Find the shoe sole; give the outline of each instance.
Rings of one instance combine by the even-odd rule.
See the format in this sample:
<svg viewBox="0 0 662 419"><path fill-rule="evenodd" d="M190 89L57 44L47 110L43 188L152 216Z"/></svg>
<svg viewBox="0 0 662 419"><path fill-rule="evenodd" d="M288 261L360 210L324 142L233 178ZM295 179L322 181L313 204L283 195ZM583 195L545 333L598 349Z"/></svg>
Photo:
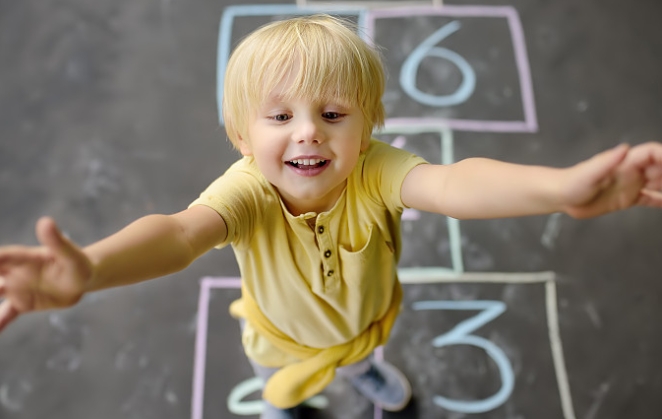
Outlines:
<svg viewBox="0 0 662 419"><path fill-rule="evenodd" d="M406 377L400 370L393 366L388 363L379 363L379 367L388 370L392 374L398 377L399 380L404 386L405 397L403 402L397 405L385 405L381 403L375 402L374 403L376 406L383 410L391 412L401 411L408 405L412 395L411 386L408 379Z"/></svg>

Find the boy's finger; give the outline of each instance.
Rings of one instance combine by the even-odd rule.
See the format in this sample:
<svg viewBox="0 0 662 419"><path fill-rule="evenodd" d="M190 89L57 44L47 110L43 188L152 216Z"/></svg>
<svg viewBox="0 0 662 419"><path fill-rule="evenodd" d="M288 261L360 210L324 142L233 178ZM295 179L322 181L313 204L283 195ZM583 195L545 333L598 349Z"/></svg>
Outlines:
<svg viewBox="0 0 662 419"><path fill-rule="evenodd" d="M630 149L629 145L625 143L622 143L617 146L604 152L604 154L609 157L605 157L606 165L612 168L614 168L624 161L627 156Z"/></svg>
<svg viewBox="0 0 662 419"><path fill-rule="evenodd" d="M591 172L590 177L595 185L595 183L602 186L604 184L609 185L612 179L611 174L626 157L629 147L627 144L620 144L619 146L602 152L596 155L587 161Z"/></svg>
<svg viewBox="0 0 662 419"><path fill-rule="evenodd" d="M644 169L653 166L662 166L662 143L652 142L636 145L631 149L625 162L625 168L630 170L633 169Z"/></svg>
<svg viewBox="0 0 662 419"><path fill-rule="evenodd" d="M1 299L4 295L6 291L6 279L2 276L0 276L0 297Z"/></svg>
<svg viewBox="0 0 662 419"><path fill-rule="evenodd" d="M42 217L37 221L36 228L36 234L39 241L45 246L55 253L68 258L73 257L76 253L76 246L62 234L52 218L48 217Z"/></svg>
<svg viewBox="0 0 662 419"><path fill-rule="evenodd" d="M5 300L0 303L0 332L12 321L17 317L19 313L11 304L9 300Z"/></svg>
<svg viewBox="0 0 662 419"><path fill-rule="evenodd" d="M39 248L33 248L22 246L5 246L0 249L0 275L4 273L5 269L9 269L9 267L32 261L43 256L43 251Z"/></svg>

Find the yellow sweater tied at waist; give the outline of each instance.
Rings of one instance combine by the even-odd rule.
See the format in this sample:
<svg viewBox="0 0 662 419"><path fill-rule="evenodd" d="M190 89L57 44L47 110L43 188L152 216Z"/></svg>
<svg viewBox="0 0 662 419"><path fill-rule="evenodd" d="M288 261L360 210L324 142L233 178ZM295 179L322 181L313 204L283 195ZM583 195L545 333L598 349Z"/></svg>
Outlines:
<svg viewBox="0 0 662 419"><path fill-rule="evenodd" d="M283 409L293 407L319 393L334 380L336 368L359 362L369 356L375 348L386 343L392 327L399 313L402 299L402 287L396 280L391 305L385 315L379 320L374 322L354 339L346 343L322 349L309 347L300 345L276 328L264 315L253 298L242 286L242 298L230 304L230 312L233 317L247 319L257 332L279 349L301 360L302 361L287 365L278 370L265 384L263 391L263 398L276 407Z"/></svg>

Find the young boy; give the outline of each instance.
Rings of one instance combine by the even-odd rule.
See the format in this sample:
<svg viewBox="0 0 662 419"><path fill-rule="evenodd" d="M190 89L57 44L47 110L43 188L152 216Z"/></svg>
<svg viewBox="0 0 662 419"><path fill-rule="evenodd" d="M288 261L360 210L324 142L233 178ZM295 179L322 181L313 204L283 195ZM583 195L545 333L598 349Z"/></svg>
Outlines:
<svg viewBox="0 0 662 419"><path fill-rule="evenodd" d="M459 218L508 217L563 212L578 218L595 216L636 205L662 206L662 143L649 143L630 148L623 144L567 169L517 165L486 159L469 159L447 166L427 164L423 159L370 138L373 130L383 124L384 73L378 54L342 22L321 14L272 23L251 34L236 49L228 63L223 108L228 137L243 156L201 194L188 208L174 215L148 215L109 237L82 249L63 236L50 218L38 220L36 231L42 247L5 246L0 253L0 330L24 312L72 306L87 292L142 281L180 271L211 248L232 244L242 275L242 298L231 305L231 312L242 321L244 349L257 375L266 380L264 418L293 418L295 406L320 391L339 373L377 405L387 410L402 410L412 394L406 378L387 362L377 362L369 356L376 347L385 343L399 310L402 292L395 272L401 245L399 225L403 209L409 207Z"/></svg>

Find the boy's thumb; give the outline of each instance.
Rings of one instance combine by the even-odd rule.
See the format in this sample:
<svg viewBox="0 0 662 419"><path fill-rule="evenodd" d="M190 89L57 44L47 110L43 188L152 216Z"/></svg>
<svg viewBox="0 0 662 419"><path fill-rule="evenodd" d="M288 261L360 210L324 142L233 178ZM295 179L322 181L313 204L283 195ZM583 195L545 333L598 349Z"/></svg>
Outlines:
<svg viewBox="0 0 662 419"><path fill-rule="evenodd" d="M613 148L599 153L589 160L592 173L591 176L596 183L602 183L606 181L610 181L612 177L611 174L625 158L629 149L629 145L625 144L621 144Z"/></svg>
<svg viewBox="0 0 662 419"><path fill-rule="evenodd" d="M59 255L71 257L71 254L74 249L73 244L61 233L54 220L49 217L42 217L37 221L36 228L36 234L40 243L54 252Z"/></svg>

